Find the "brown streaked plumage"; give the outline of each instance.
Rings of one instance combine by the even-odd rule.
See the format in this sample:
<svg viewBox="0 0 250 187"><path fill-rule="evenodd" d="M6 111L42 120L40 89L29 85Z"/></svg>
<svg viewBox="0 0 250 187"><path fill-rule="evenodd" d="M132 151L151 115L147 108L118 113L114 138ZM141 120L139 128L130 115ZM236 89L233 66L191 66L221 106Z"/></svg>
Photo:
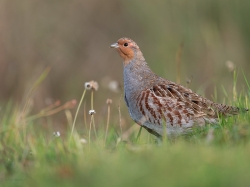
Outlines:
<svg viewBox="0 0 250 187"><path fill-rule="evenodd" d="M138 124L140 125L156 136L161 137L163 133L163 123L166 123L167 134L173 136L181 134L185 134L191 131L194 126L203 126L207 124L214 124L218 122L218 115L222 115L226 116L239 114L240 108L221 104L215 103L197 94L190 89L186 88L183 86L162 78L153 73L147 64L137 44L132 40L128 38L122 38L110 46L116 49L123 60L124 70L124 85L125 101L129 110L131 118ZM243 110L248 111L248 108Z"/></svg>

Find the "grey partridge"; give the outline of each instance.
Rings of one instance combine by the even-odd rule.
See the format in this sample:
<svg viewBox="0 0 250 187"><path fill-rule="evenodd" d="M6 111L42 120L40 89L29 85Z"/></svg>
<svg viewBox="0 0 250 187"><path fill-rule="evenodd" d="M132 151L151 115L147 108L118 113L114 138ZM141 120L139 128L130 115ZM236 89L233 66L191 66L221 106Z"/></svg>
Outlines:
<svg viewBox="0 0 250 187"><path fill-rule="evenodd" d="M207 124L217 124L219 115L227 116L239 114L240 108L221 104L215 103L195 93L190 89L186 88L183 86L162 78L153 73L146 62L143 55L138 46L134 41L128 38L121 38L115 43L110 46L116 49L123 60L124 87L125 101L132 119L138 124L143 127L149 132L160 138L164 134L163 130L165 129L168 136L175 136L188 133L192 131L193 127L204 126Z"/></svg>

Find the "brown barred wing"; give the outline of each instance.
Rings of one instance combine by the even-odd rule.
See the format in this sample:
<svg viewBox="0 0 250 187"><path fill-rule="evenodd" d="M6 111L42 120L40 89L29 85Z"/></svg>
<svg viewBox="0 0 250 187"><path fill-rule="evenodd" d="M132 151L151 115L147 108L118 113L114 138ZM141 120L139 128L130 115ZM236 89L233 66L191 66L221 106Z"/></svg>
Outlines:
<svg viewBox="0 0 250 187"><path fill-rule="evenodd" d="M185 102L179 100L172 96L170 95L174 93L164 89L160 86L155 86L151 89L148 89L141 92L137 99L137 101L136 105L139 110L143 115L144 116L146 121L148 121L153 124L157 125L161 124L163 119L165 120L167 124L172 126L179 127L190 126L193 122L194 118L200 117L206 115L202 112L198 112L193 109L192 106Z"/></svg>

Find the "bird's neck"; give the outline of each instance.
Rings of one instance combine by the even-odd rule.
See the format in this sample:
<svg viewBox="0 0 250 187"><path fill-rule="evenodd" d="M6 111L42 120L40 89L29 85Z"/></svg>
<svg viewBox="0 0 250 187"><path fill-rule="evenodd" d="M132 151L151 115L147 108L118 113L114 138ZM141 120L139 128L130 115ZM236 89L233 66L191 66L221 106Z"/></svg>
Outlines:
<svg viewBox="0 0 250 187"><path fill-rule="evenodd" d="M128 94L133 93L133 92L142 90L151 86L157 78L158 76L153 73L146 62L143 56L142 55L138 55L127 63L126 65L124 62L124 91Z"/></svg>

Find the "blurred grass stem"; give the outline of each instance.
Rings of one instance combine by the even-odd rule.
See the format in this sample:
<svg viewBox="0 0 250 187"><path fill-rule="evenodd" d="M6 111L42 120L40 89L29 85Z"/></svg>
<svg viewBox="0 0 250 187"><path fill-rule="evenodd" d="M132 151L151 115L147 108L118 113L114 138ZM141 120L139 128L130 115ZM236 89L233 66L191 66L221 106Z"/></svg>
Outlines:
<svg viewBox="0 0 250 187"><path fill-rule="evenodd" d="M110 118L110 104L108 104L108 109L107 122L106 128L105 139L105 144L106 142L106 141L108 133L109 124Z"/></svg>
<svg viewBox="0 0 250 187"><path fill-rule="evenodd" d="M180 84L181 82L181 59L183 48L183 43L181 43L178 49L176 56L176 72L177 70L176 77L177 75L176 80L177 84Z"/></svg>
<svg viewBox="0 0 250 187"><path fill-rule="evenodd" d="M49 73L51 69L50 67L47 67L44 71L36 81L28 93L26 102L25 103L23 110L22 110L20 118L24 118L22 117L24 116L29 105L30 105L31 99L33 95L33 94L38 86L40 85L47 76Z"/></svg>
<svg viewBox="0 0 250 187"><path fill-rule="evenodd" d="M93 104L94 96L94 90L92 90L91 93L91 110L94 110ZM95 136L96 138L97 136L97 134L94 120L94 115L92 115L91 120L93 125Z"/></svg>
<svg viewBox="0 0 250 187"><path fill-rule="evenodd" d="M71 130L70 140L73 134L76 121L77 116L81 105L85 95L86 91L86 89L84 89L81 99L78 105L76 113L74 119L72 126L72 132Z"/></svg>
<svg viewBox="0 0 250 187"><path fill-rule="evenodd" d="M123 133L122 130L122 125L121 114L120 105L121 101L121 97L120 96L118 108L119 116L119 122L121 133L121 138Z"/></svg>

